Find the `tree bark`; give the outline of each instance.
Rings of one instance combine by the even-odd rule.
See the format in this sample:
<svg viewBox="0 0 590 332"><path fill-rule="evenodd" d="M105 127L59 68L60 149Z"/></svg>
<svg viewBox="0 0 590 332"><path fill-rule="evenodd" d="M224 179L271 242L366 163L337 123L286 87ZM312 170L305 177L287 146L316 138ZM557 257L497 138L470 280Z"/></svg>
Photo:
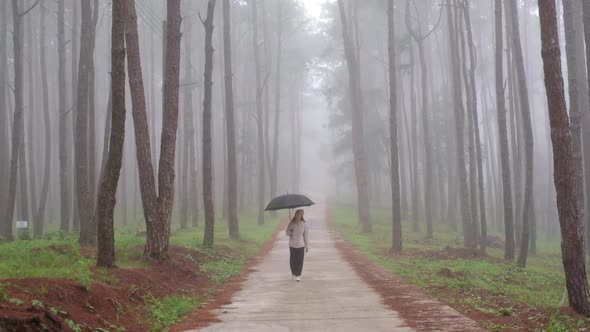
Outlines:
<svg viewBox="0 0 590 332"><path fill-rule="evenodd" d="M270 91L269 87L272 70L271 39L269 35L268 22L268 16L266 8L266 0L259 0L260 4L262 17L261 20L263 36L263 45L264 59L263 64L265 75L265 79L262 86L263 100L263 113L264 117L263 126L264 140L265 156L268 180L270 185L272 186L272 181L273 167L270 146Z"/></svg>
<svg viewBox="0 0 590 332"><path fill-rule="evenodd" d="M456 142L457 146L456 153L457 159L458 177L460 193L461 219L462 219L464 238L464 245L470 247L475 247L469 236L472 218L470 208L465 155L464 132L464 107L462 102L461 87L460 69L458 61L458 45L454 31L454 22L452 10L452 1L449 0L449 6L447 10L448 18L451 55L451 70L453 82L453 103L454 103ZM456 21L460 18L455 17Z"/></svg>
<svg viewBox="0 0 590 332"><path fill-rule="evenodd" d="M191 184L193 180L191 170L196 166L191 158L192 154L190 150L194 150L194 126L193 115L192 92L192 84L193 80L192 75L191 48L191 42L192 38L191 34L192 26L185 26L185 32L183 35L184 39L185 59L185 74L184 78L185 84L183 95L184 121L183 133L184 141L179 146L183 147L183 152L181 178L180 187L181 185L180 210L180 223L181 229L186 229L188 225L189 202L191 191Z"/></svg>
<svg viewBox="0 0 590 332"><path fill-rule="evenodd" d="M0 32L0 155L8 157L10 154L10 145L9 122L10 121L9 110L7 106L7 85L8 73L7 58L8 10L8 1L2 1L0 4L1 21ZM9 163L3 161L0 165L0 213L5 211L8 200L9 167ZM1 230L0 236L3 236Z"/></svg>
<svg viewBox="0 0 590 332"><path fill-rule="evenodd" d="M58 67L59 122L59 158L60 168L59 172L60 190L60 230L66 232L70 230L70 214L71 208L70 185L68 180L70 176L69 171L69 153L67 135L67 120L68 116L66 84L66 53L65 28L65 17L64 0L58 0L58 29L57 33Z"/></svg>
<svg viewBox="0 0 590 332"><path fill-rule="evenodd" d="M88 162L88 113L89 67L91 65L92 51L91 39L92 17L92 12L90 0L81 0L81 21L80 52L78 72L77 100L76 121L76 140L75 145L76 175L76 188L80 226L80 245L95 245L96 227L93 221L92 208L92 204L90 200L89 185Z"/></svg>
<svg viewBox="0 0 590 332"><path fill-rule="evenodd" d="M109 87L109 93L106 112L104 133L103 140L103 147L101 156L101 166L99 176L99 185L103 178L106 165L108 158L110 137L112 118L112 76Z"/></svg>
<svg viewBox="0 0 590 332"><path fill-rule="evenodd" d="M560 58L560 47L555 4L555 0L538 0L541 31L542 50L549 115L554 158L554 181L557 194L557 200L562 238L562 253L569 303L577 311L586 316L590 316L590 304L587 278L585 269L582 224L580 216L580 208L576 193L576 180L575 167L573 159L573 147L564 95L564 89Z"/></svg>
<svg viewBox="0 0 590 332"><path fill-rule="evenodd" d="M345 10L343 0L338 0L339 9L342 26L342 30L345 53L349 77L349 84L352 119L352 139L357 193L358 215L361 226L363 232L372 232L372 225L370 212L369 195L368 166L366 157L365 146L363 118L363 110L362 95L360 79L360 65L352 35Z"/></svg>
<svg viewBox="0 0 590 332"><path fill-rule="evenodd" d="M476 62L475 46L473 38L470 15L470 6L468 0L464 0L463 5L464 18L467 32L467 40L469 51L470 64L469 73L469 83L471 86L471 111L473 115L473 122L475 141L475 145L477 165L477 179L479 191L478 198L481 228L480 247L483 252L486 252L487 240L487 223L486 214L485 193L483 173L482 148L479 125L477 90L475 72L477 63Z"/></svg>
<svg viewBox="0 0 590 332"><path fill-rule="evenodd" d="M580 220L584 221L584 205L585 201L584 184L584 165L582 157L582 136L581 127L582 117L579 100L578 84L577 80L578 62L576 51L576 20L574 14L574 1L562 0L564 26L565 34L567 66L568 87L569 97L569 115L572 143L573 161L576 179L576 189L580 212Z"/></svg>
<svg viewBox="0 0 590 332"><path fill-rule="evenodd" d="M283 21L282 23L283 17L282 12L283 6L281 0L277 4L277 20L278 24L277 29L277 42L276 65L275 92L275 110L273 144L272 165L271 169L270 189L271 197L275 197L277 194L278 180L279 144L281 101L281 71L283 46Z"/></svg>
<svg viewBox="0 0 590 332"><path fill-rule="evenodd" d="M260 62L260 52L258 30L258 19L257 0L251 0L252 24L253 27L252 42L254 54L256 83L256 111L257 133L257 158L258 194L258 224L260 225L264 224L265 190L265 153L262 98L263 89L262 84Z"/></svg>
<svg viewBox="0 0 590 332"><path fill-rule="evenodd" d="M167 5L167 20L166 37L167 49L164 82L164 98L163 123L161 141L161 149L158 178L158 216L162 231L148 234L148 239L145 256L158 260L164 255L166 257L169 244L171 216L174 197L175 174L174 173L176 138L177 137L178 121L179 77L181 26L181 9L180 0L168 0Z"/></svg>
<svg viewBox="0 0 590 332"><path fill-rule="evenodd" d="M467 65L466 43L465 41L463 13L465 9L461 0L455 0L455 23L457 39L460 46L458 60L462 77L462 82L465 93L465 108L467 119L466 125L467 125L466 133L467 141L467 156L469 199L469 203L471 215L471 219L467 226L467 240L470 248L475 249L478 243L477 239L479 226L478 222L479 218L479 214L477 200L478 196L476 154L472 104L473 96L473 90L470 82Z"/></svg>
<svg viewBox="0 0 590 332"><path fill-rule="evenodd" d="M156 191L154 173L151 157L150 140L141 65L136 13L134 0L127 0L125 27L126 55L127 60L130 90L132 102L132 111L135 135L137 163L139 176L139 182L146 226L147 239L144 254L144 258L155 260L165 259L167 255L166 251L168 242L163 221L158 218L157 213L158 198Z"/></svg>
<svg viewBox="0 0 590 332"><path fill-rule="evenodd" d="M98 225L98 239L97 266L108 267L115 267L114 213L119 178L121 173L125 135L125 122L126 118L125 99L125 19L126 1L113 1L112 6L113 20L111 32L111 63L112 81L111 85L112 107L108 156L101 178L95 215Z"/></svg>
<svg viewBox="0 0 590 332"><path fill-rule="evenodd" d="M424 181L424 198L426 225L427 227L426 238L429 239L433 238L433 206L432 197L434 190L433 186L434 182L434 171L432 163L432 157L433 153L430 135L430 131L429 114L428 110L429 106L428 93L428 70L424 46L424 41L427 36L422 35L421 27L418 28L418 32L413 30L409 21L410 17L410 0L406 1L406 24L407 28L418 47L418 52L420 64L421 77L422 117L422 125L425 162L423 167L426 174ZM420 19L417 24L421 24Z"/></svg>
<svg viewBox="0 0 590 332"><path fill-rule="evenodd" d="M409 43L410 79L410 108L412 128L412 137L411 139L412 145L408 147L411 152L412 167L411 171L412 185L412 220L413 218L412 226L412 230L416 232L420 231L419 214L419 197L418 161L418 123L416 105L415 73L416 69L415 65L413 43Z"/></svg>
<svg viewBox="0 0 590 332"><path fill-rule="evenodd" d="M400 189L399 160L398 135L397 106L397 79L395 65L396 65L395 54L395 31L394 8L393 0L388 0L388 38L389 74L389 111L390 143L391 165L390 169L392 197L392 251L397 252L402 250L401 206Z"/></svg>
<svg viewBox="0 0 590 332"><path fill-rule="evenodd" d="M223 34L224 56L224 69L226 109L226 131L227 153L227 195L229 236L233 239L239 239L239 227L237 211L237 195L238 191L237 184L236 137L235 130L234 107L233 76L232 69L231 26L231 6L229 0L223 0Z"/></svg>
<svg viewBox="0 0 590 332"><path fill-rule="evenodd" d="M24 180L21 184L21 197L29 199L28 204L23 208L21 220L28 220L30 228L32 225L34 235L37 223L35 219L35 214L37 210L37 190L38 192L35 155L36 139L36 131L35 126L38 115L38 104L35 97L37 93L37 87L33 78L33 73L36 69L33 65L36 50L33 46L33 31L32 24L34 20L30 15L25 24L27 33L25 43L27 52L26 53L26 71L27 75L25 88L28 95L28 104L24 106L28 113L28 121L24 120L27 125L24 135L26 138L23 140L22 151L28 155L23 157L21 164L24 171L22 179Z"/></svg>
<svg viewBox="0 0 590 332"><path fill-rule="evenodd" d="M19 147L22 141L23 131L23 62L22 50L23 46L22 33L22 17L19 12L18 0L12 0L13 24L13 41L14 63L14 83L15 107L12 130L11 156L8 201L4 223L2 225L2 237L9 241L13 240L12 228L16 196L16 191L17 173L19 161Z"/></svg>
<svg viewBox="0 0 590 332"><path fill-rule="evenodd" d="M88 68L88 82L89 86L88 101L88 168L89 190L89 199L92 210L90 211L94 211L94 205L96 201L97 185L97 173L96 134L96 119L95 110L96 106L95 101L95 74L94 53L96 41L96 30L98 19L99 4L98 0L94 0L92 10L92 21L90 31L90 36L89 41L92 55L89 59Z"/></svg>
<svg viewBox="0 0 590 332"><path fill-rule="evenodd" d="M203 24L205 28L205 55L204 78L203 120L203 188L205 219L205 230L203 244L206 247L212 247L214 242L214 230L215 214L213 194L213 175L212 132L212 88L213 82L212 78L213 70L213 55L214 51L212 43L214 10L215 10L216 0L208 0L207 15Z"/></svg>
<svg viewBox="0 0 590 332"><path fill-rule="evenodd" d="M504 90L503 59L502 4L502 0L495 0L495 70L496 100L500 157L501 162L502 184L503 209L505 240L505 250L504 259L509 260L514 260L514 227L512 197L510 160L508 142L508 136L506 122L506 114Z"/></svg>
<svg viewBox="0 0 590 332"><path fill-rule="evenodd" d="M522 153L522 133L521 118L517 88L515 82L515 64L513 53L513 47L510 38L512 34L512 27L510 21L510 15L508 6L504 6L504 14L506 18L505 26L506 46L506 53L508 96L508 124L510 127L510 141L511 153L513 162L511 163L513 178L512 176L513 199L514 224L515 240L515 247L520 247L520 241L522 238L522 221L523 193L523 177L522 173L523 169Z"/></svg>
<svg viewBox="0 0 590 332"><path fill-rule="evenodd" d="M76 118L77 114L76 110L77 104L77 92L76 94L78 83L79 54L80 28L80 2L75 0L72 4L72 13L71 40L71 74L71 85L72 102L71 107L72 133L72 140L70 143L73 148L73 166L72 171L76 174L76 166L77 168L75 153L76 135ZM80 221L78 209L77 180L76 176L74 175L71 183L69 183L72 189L72 224L73 232L79 233L80 229Z"/></svg>
<svg viewBox="0 0 590 332"><path fill-rule="evenodd" d="M590 256L590 177L590 144L583 144L584 148L585 176L586 199L587 201L585 205L587 209L585 216L586 236L586 253ZM585 45L590 45L590 2L586 1L581 1L582 11L583 35L584 37ZM586 70L586 85L587 89L583 92L587 95L590 95L590 68L590 47L582 47L583 43L576 43L583 51L585 48ZM582 129L584 134L583 137L585 142L590 142L590 111L587 107L583 114L583 118L584 124Z"/></svg>
<svg viewBox="0 0 590 332"><path fill-rule="evenodd" d="M526 266L530 240L530 227L532 215L533 199L533 149L534 147L531 115L526 77L519 30L518 17L516 2L509 2L509 8L512 31L512 43L518 80L518 87L520 103L522 114L525 151L525 184L524 203L522 221L522 235L521 246L518 259L518 265L522 267Z"/></svg>
<svg viewBox="0 0 590 332"><path fill-rule="evenodd" d="M43 232L45 213L47 200L49 189L49 183L51 171L51 123L49 107L49 99L47 75L46 57L45 53L46 49L46 23L46 11L44 7L40 7L40 17L41 26L40 33L42 34L39 39L40 42L39 47L40 51L39 56L41 72L42 95L43 103L43 108L45 127L45 148L43 180L40 199L34 219L35 223L34 228L34 235L38 237L42 236Z"/></svg>

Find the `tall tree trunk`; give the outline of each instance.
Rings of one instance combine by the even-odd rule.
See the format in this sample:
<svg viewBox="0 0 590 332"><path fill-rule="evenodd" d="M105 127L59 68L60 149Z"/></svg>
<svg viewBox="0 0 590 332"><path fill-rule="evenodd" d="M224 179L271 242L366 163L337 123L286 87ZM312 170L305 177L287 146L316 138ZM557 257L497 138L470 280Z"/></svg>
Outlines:
<svg viewBox="0 0 590 332"><path fill-rule="evenodd" d="M181 9L180 0L168 0L167 5L167 16L166 41L167 49L164 82L164 100L163 123L161 141L161 148L158 177L158 218L161 226L160 233L156 232L148 235L144 256L159 260L162 256L166 256L169 244L171 216L174 199L175 174L174 173L176 138L177 137L178 121L179 77L181 26Z"/></svg>
<svg viewBox="0 0 590 332"><path fill-rule="evenodd" d="M103 147L101 156L101 166L99 176L99 185L103 178L106 165L108 158L110 137L112 118L112 77L111 79L109 89L109 93L106 112L104 133L103 140Z"/></svg>
<svg viewBox="0 0 590 332"><path fill-rule="evenodd" d="M576 180L575 167L573 159L573 146L565 101L560 58L560 47L555 4L555 0L538 0L541 31L542 50L550 123L554 157L554 179L557 195L557 200L562 238L562 253L569 303L577 311L586 316L590 316L590 297L584 262L584 252L582 226L580 215L580 208L576 193Z"/></svg>
<svg viewBox="0 0 590 332"><path fill-rule="evenodd" d="M392 197L392 251L402 251L402 245L401 210L400 187L399 162L397 107L397 80L395 67L396 63L395 58L395 34L394 5L393 0L388 0L388 45L389 67L389 108L390 143L391 165L390 169Z"/></svg>
<svg viewBox="0 0 590 332"><path fill-rule="evenodd" d="M72 170L75 175L77 167L75 153L75 145L77 140L76 133L76 121L77 111L76 113L77 101L78 74L79 62L79 42L81 30L80 29L80 2L75 0L72 4L72 14L71 41L71 83L72 105L71 103L72 123L72 140L70 143L74 151L73 162L73 166ZM70 188L72 188L72 210L73 232L78 233L80 230L80 221L78 209L77 180L76 176L74 175L70 184Z"/></svg>
<svg viewBox="0 0 590 332"><path fill-rule="evenodd" d="M585 177L586 197L587 201L585 205L587 210L585 215L586 237L586 251L590 258L590 144L583 144L584 148ZM583 34L585 45L590 45L590 2L586 1L581 1L582 11ZM590 69L590 47L582 47L583 43L576 43L583 51L585 48L586 68L586 85L587 89L583 92L587 95L590 95ZM584 142L590 142L590 111L587 107L582 115L584 123L582 130ZM590 259L589 261L589 267L590 265Z"/></svg>
<svg viewBox="0 0 590 332"><path fill-rule="evenodd" d="M98 226L98 239L97 266L115 267L114 212L119 178L121 173L125 135L125 122L126 118L125 99L125 18L126 5L125 1L113 1L112 6L113 20L111 32L111 63L112 81L111 85L112 107L108 156L101 178L95 215Z"/></svg>
<svg viewBox="0 0 590 332"><path fill-rule="evenodd" d="M363 111L362 94L360 80L360 65L352 35L345 10L343 0L338 0L341 21L344 46L349 78L349 83L352 118L352 139L357 193L358 215L363 232L372 232L369 198L368 163L366 158L363 119Z"/></svg>
<svg viewBox="0 0 590 332"><path fill-rule="evenodd" d="M2 225L2 237L7 240L13 241L12 227L16 197L16 191L17 173L19 161L19 146L22 142L23 130L23 62L22 50L23 46L22 33L23 24L22 21L22 15L19 11L18 0L12 0L13 24L13 41L14 63L14 83L15 107L12 130L11 156L8 201L5 219Z"/></svg>
<svg viewBox="0 0 590 332"><path fill-rule="evenodd" d="M478 192L477 183L477 176L475 140L473 121L473 116L472 101L473 97L472 87L470 83L467 66L466 45L462 15L464 8L460 0L455 0L455 12L456 22L455 20L457 38L460 46L459 60L461 73L463 78L462 82L465 90L465 107L467 118L467 147L469 186L469 203L472 221L467 225L468 235L468 241L471 248L475 249L477 245L478 225L479 215L477 201Z"/></svg>
<svg viewBox="0 0 590 332"><path fill-rule="evenodd" d="M221 207L221 220L227 223L227 199L228 195L227 170L227 132L225 124L226 124L226 116L225 112L226 106L225 83L219 85L219 95L222 101L221 103L222 111L219 117L221 121L220 135L221 137L221 145L222 167L218 168L221 170L219 178L221 183L222 198ZM221 28L216 35L218 39L219 44L223 45L223 31ZM219 82L225 82L224 74L224 70L217 70ZM224 52L218 52L218 60L220 64L224 63ZM221 26L223 23L223 17L221 16L221 21L217 20L217 21ZM217 174L214 169L213 175L215 179ZM214 202L215 200L215 194L214 196Z"/></svg>
<svg viewBox="0 0 590 332"><path fill-rule="evenodd" d="M125 27L126 55L128 68L129 82L132 104L132 111L135 135L137 163L140 189L146 226L147 240L144 255L147 259L158 260L166 258L167 242L164 221L160 220L157 214L158 199L155 184L154 172L151 158L150 139L141 66L137 24L137 17L134 0L127 0Z"/></svg>
<svg viewBox="0 0 590 332"><path fill-rule="evenodd" d="M434 182L434 171L432 163L432 145L430 137L429 109L428 90L428 70L424 46L424 41L427 36L422 35L421 26L415 32L410 23L410 0L406 1L406 25L418 47L418 51L420 64L421 78L422 116L422 123L424 151L425 160L424 165L424 171L426 175L424 179L424 198L426 223L427 229L426 238L430 239L433 238L433 206L432 197L434 190L433 186ZM419 18L417 23L420 24Z"/></svg>
<svg viewBox="0 0 590 332"><path fill-rule="evenodd" d="M38 103L36 103L36 86L33 77L33 73L36 69L33 64L35 49L33 46L33 25L34 19L30 15L24 26L28 26L26 36L26 44L28 52L26 52L27 83L25 88L28 95L28 104L24 106L28 111L28 120L23 147L23 153L28 153L27 157L23 157L21 166L26 170L23 179L27 179L21 183L21 197L26 197L30 199L27 204L31 208L23 211L23 220L29 220L29 224L33 226L33 232L35 232L36 220L34 219L37 208L37 189L38 191L36 168L37 163L35 159L36 133L35 125L38 121L37 120Z"/></svg>
<svg viewBox="0 0 590 332"><path fill-rule="evenodd" d="M194 133L191 139L191 146L190 161L193 166L191 168L191 187L192 197L194 198L192 206L192 227L198 227L200 210L199 209L199 201L198 197L200 196L199 189L199 177L197 169L197 166L200 162L199 158L198 129L198 123L194 128Z"/></svg>
<svg viewBox="0 0 590 332"><path fill-rule="evenodd" d="M184 123L184 140L183 144L179 144L183 149L182 168L181 175L182 179L180 183L181 188L180 217L180 221L181 229L186 229L188 225L188 210L190 191L192 180L191 175L193 174L189 170L195 166L194 159L190 165L189 161L191 154L191 149L194 150L193 141L194 143L194 125L193 116L192 93L192 80L191 47L191 37L192 26L186 26L184 35L185 63L185 74L184 78L186 86L183 93Z"/></svg>
<svg viewBox="0 0 590 332"><path fill-rule="evenodd" d="M253 28L252 43L254 53L256 84L256 101L257 143L257 156L258 196L258 224L260 225L264 224L265 188L265 158L264 135L262 101L262 94L263 90L261 77L260 52L258 30L258 19L257 0L251 0L252 24Z"/></svg>
<svg viewBox="0 0 590 332"><path fill-rule="evenodd" d="M263 123L264 143L266 165L269 184L272 185L272 181L273 167L270 148L271 148L270 143L270 95L269 82L271 77L272 69L271 40L268 27L268 15L266 9L266 0L260 0L260 4L262 17L261 22L262 26L264 59L263 65L265 74L265 79L262 86L263 100L263 107L264 119Z"/></svg>
<svg viewBox="0 0 590 332"><path fill-rule="evenodd" d="M485 193L483 171L482 148L479 125L477 91L475 72L477 63L476 62L475 46L473 38L470 15L470 6L468 0L464 0L463 5L463 9L467 34L467 41L469 49L470 66L469 73L469 83L471 86L471 94L470 106L473 117L473 123L475 139L475 144L477 164L477 171L478 175L477 179L479 191L479 196L478 198L481 228L480 247L483 252L486 252L487 240L487 225L486 214Z"/></svg>
<svg viewBox="0 0 590 332"><path fill-rule="evenodd" d="M458 21L458 17L453 18L452 7L452 1L449 0L449 8L447 8L449 29L451 56L451 66L450 68L453 80L453 97L455 120L456 144L458 175L460 194L461 217L463 226L464 240L464 245L470 247L474 247L474 243L471 242L469 237L472 217L470 209L465 155L464 130L464 108L462 103L460 70L458 60L458 44L454 30L454 19Z"/></svg>
<svg viewBox="0 0 590 332"><path fill-rule="evenodd" d="M291 147L289 164L290 166L289 170L290 174L290 182L289 187L293 190L297 187L296 170L298 161L297 156L297 152L295 148L297 143L297 121L296 123L297 115L298 89L291 88L290 91L290 106L289 111L290 133L290 141Z"/></svg>
<svg viewBox="0 0 590 332"><path fill-rule="evenodd" d="M7 42L8 22L8 1L2 1L0 4L1 21L0 32L0 155L8 157L10 154L10 145L9 122L10 121L9 110L7 106L7 82L8 78L7 65L7 50L8 46ZM4 212L8 201L9 163L3 161L0 165L0 213ZM0 236L3 236L1 230Z"/></svg>
<svg viewBox="0 0 590 332"><path fill-rule="evenodd" d="M59 158L60 168L59 172L60 192L60 230L67 232L70 228L70 213L71 209L70 202L70 185L68 179L70 178L69 169L69 153L67 135L67 122L68 114L66 84L66 52L65 29L65 15L64 0L58 0L58 29L57 33L58 67L59 122Z"/></svg>
<svg viewBox="0 0 590 332"><path fill-rule="evenodd" d="M157 133L158 131L156 127L157 125L157 117L156 115L158 112L154 105L154 107L151 112L152 129L151 132L153 150L152 163L154 171L156 175L158 171L158 146ZM167 35L167 24L166 20L163 20L162 25L163 36L162 41L162 57L161 55L162 63L162 80L165 76L166 72L167 41L166 37ZM162 115L164 108L164 88L162 84L161 91L161 103L159 111Z"/></svg>
<svg viewBox="0 0 590 332"><path fill-rule="evenodd" d="M233 239L239 239L239 226L237 212L237 194L238 190L237 185L236 137L235 130L234 107L233 79L232 66L231 33L231 6L229 0L223 0L223 29L224 61L224 67L226 111L226 131L227 153L227 193L229 237Z"/></svg>
<svg viewBox="0 0 590 332"><path fill-rule="evenodd" d="M573 154L573 161L576 179L576 189L580 212L580 220L584 221L584 165L582 157L582 141L581 122L582 116L580 107L577 76L578 66L578 61L576 51L576 21L574 11L574 1L562 0L566 46L565 48L567 60L567 69L569 100L569 105L570 109L569 114Z"/></svg>
<svg viewBox="0 0 590 332"><path fill-rule="evenodd" d="M205 55L204 78L203 120L203 188L205 219L205 229L203 243L204 247L212 247L214 242L214 232L215 212L213 194L214 187L213 182L212 121L212 88L213 82L212 78L213 70L213 55L214 51L212 43L214 13L216 0L208 0L207 15L203 24L205 28Z"/></svg>
<svg viewBox="0 0 590 332"><path fill-rule="evenodd" d="M509 42L512 35L512 27L510 21L510 15L508 6L504 6L504 12L506 19L506 29L505 34L507 42L506 51L507 76L509 109L508 114L508 123L510 126L510 144L512 155L512 164L513 176L512 180L513 196L513 203L515 239L515 247L520 247L520 241L522 237L522 226L523 188L523 173L522 148L522 132L521 117L515 76L515 63L513 53L513 47L511 42Z"/></svg>
<svg viewBox="0 0 590 332"><path fill-rule="evenodd" d="M283 46L282 48L283 40L283 17L282 12L283 6L283 2L279 1L277 4L277 42L276 65L275 92L275 110L273 144L272 165L271 170L270 189L271 197L275 197L277 194L278 180L279 144L281 101L281 71Z"/></svg>
<svg viewBox="0 0 590 332"><path fill-rule="evenodd" d="M419 199L418 192L419 194L418 161L418 124L416 104L415 74L416 69L415 65L413 43L409 43L410 71L410 108L412 127L412 146L408 148L411 152L412 158L412 168L411 172L412 182L412 216L413 220L412 224L412 228L414 232L420 231L419 214Z"/></svg>
<svg viewBox="0 0 590 332"><path fill-rule="evenodd" d="M519 267L525 267L527 258L530 240L530 227L532 215L533 199L533 133L528 91L522 50L521 46L516 2L509 2L510 8L510 17L512 29L512 43L519 86L518 87L520 103L522 114L524 138L525 158L525 184L524 203L522 221L522 233L521 248L519 252L518 263Z"/></svg>
<svg viewBox="0 0 590 332"><path fill-rule="evenodd" d="M41 6L40 11L41 19L40 17L41 26L40 33L42 34L39 39L40 42L39 47L40 51L39 56L41 72L41 77L44 119L45 125L45 151L43 180L40 199L34 219L35 223L34 232L35 236L40 237L43 233L45 213L46 206L49 189L49 185L51 170L51 123L49 107L49 97L47 76L46 55L45 53L46 49L46 9Z"/></svg>
<svg viewBox="0 0 590 332"><path fill-rule="evenodd" d="M92 36L92 17L91 0L81 0L81 21L80 52L78 73L78 77L76 117L76 133L75 152L76 170L75 174L76 180L76 188L80 226L80 245L95 245L96 227L93 222L92 207L90 200L89 185L88 162L88 112L89 68L93 55L92 44L90 40Z"/></svg>
<svg viewBox="0 0 590 332"><path fill-rule="evenodd" d="M301 85L297 92L297 112L296 121L297 139L295 149L297 156L297 161L295 167L296 187L294 188L295 192L300 192L301 180L301 169L303 133L303 111L302 100L303 98Z"/></svg>
<svg viewBox="0 0 590 332"><path fill-rule="evenodd" d="M98 0L94 0L93 3L92 19L89 42L92 51L92 55L89 59L88 66L88 120L88 168L89 190L89 198L92 209L91 211L94 211L94 205L96 201L97 183L97 173L96 134L96 119L95 110L96 106L95 101L95 74L94 53L96 41L96 29L98 20L99 2Z"/></svg>
<svg viewBox="0 0 590 332"><path fill-rule="evenodd" d="M515 251L514 244L514 227L512 197L510 160L508 142L508 136L506 122L506 114L504 88L503 61L502 0L495 0L495 71L496 99L498 126L498 130L502 178L503 213L504 219L505 245L505 251L504 258L507 260L513 260Z"/></svg>

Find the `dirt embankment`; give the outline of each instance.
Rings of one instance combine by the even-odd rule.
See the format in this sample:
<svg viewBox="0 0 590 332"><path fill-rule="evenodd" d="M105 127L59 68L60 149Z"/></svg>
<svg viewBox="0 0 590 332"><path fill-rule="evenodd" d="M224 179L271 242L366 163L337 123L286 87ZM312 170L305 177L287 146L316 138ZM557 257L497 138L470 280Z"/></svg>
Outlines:
<svg viewBox="0 0 590 332"><path fill-rule="evenodd" d="M183 320L183 324L171 330L181 330L186 327L202 326L215 319L212 310L226 303L239 288L244 277L256 260L256 256L241 274L220 285L214 283L210 272L201 271L199 267L203 264L240 254L227 249L220 249L213 256L183 247L171 247L169 251L169 260L161 263L151 264L148 268L130 269L95 270L96 281L87 289L74 281L66 279L46 278L0 279L6 291L6 300L0 302L0 331L75 331L94 331L102 329L106 331L150 331L150 326L146 304L149 298L159 299L172 295L196 296L201 299L210 299L203 307ZM274 236L263 247L259 256L264 254L272 245ZM85 255L93 255L90 249ZM131 249L142 251L141 247Z"/></svg>
<svg viewBox="0 0 590 332"><path fill-rule="evenodd" d="M45 328L50 331L69 331L77 329L91 330L102 328L109 331L124 327L126 331L149 331L149 325L146 321L146 297L162 298L171 295L199 295L212 286L210 274L200 271L199 266L216 258L187 248L171 247L169 252L170 260L155 264L143 269L112 269L107 274L95 269L95 276L103 282L95 282L87 289L74 281L66 279L30 278L1 280L7 289L8 300L0 303L0 331L41 331Z"/></svg>
<svg viewBox="0 0 590 332"><path fill-rule="evenodd" d="M419 331L486 331L479 324L431 298L419 288L408 284L398 277L372 261L366 256L356 250L347 242L338 237L331 216L329 208L327 208L326 215L328 224L334 235L336 246L346 261L350 263L363 280L380 295L385 305L398 312L407 325Z"/></svg>
<svg viewBox="0 0 590 332"><path fill-rule="evenodd" d="M180 323L170 328L170 332L179 332L191 329L203 328L220 320L217 317L216 310L225 305L231 304L231 300L236 292L241 290L248 275L254 268L271 250L278 235L287 225L287 220L278 226L270 239L266 241L257 255L250 260L242 273L231 278L215 291L210 300L194 312L184 317Z"/></svg>
<svg viewBox="0 0 590 332"><path fill-rule="evenodd" d="M409 326L419 331L486 331L485 326L502 327L502 330L513 331L539 331L547 329L551 323L551 317L555 310L550 308L542 309L533 308L523 303L492 294L482 289L472 289L468 291L462 291L445 288L431 287L425 290L410 284L373 261L340 238L331 218L329 207L326 212L328 223L336 239L336 245L343 256L354 268L359 275L374 289L380 294L385 304L399 313ZM483 254L460 248L446 248L441 251L409 251L402 254L445 259L494 259ZM466 298L485 298L487 302L492 303L497 310L492 312L469 304L468 301L456 301ZM452 278L458 278L463 276L460 272L456 272L443 268L438 273L439 277ZM561 314L572 317L574 321L584 319L570 308L565 307L560 309ZM384 252L383 255L395 260L396 256ZM433 299L427 292L439 299L446 304Z"/></svg>

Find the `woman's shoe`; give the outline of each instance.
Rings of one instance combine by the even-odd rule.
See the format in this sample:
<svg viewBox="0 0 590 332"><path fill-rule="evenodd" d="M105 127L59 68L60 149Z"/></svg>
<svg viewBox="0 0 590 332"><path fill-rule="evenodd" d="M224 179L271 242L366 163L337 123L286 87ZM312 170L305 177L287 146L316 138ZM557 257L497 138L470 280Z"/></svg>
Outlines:
<svg viewBox="0 0 590 332"><path fill-rule="evenodd" d="M298 282L301 280L300 276L298 276L294 279Z"/></svg>

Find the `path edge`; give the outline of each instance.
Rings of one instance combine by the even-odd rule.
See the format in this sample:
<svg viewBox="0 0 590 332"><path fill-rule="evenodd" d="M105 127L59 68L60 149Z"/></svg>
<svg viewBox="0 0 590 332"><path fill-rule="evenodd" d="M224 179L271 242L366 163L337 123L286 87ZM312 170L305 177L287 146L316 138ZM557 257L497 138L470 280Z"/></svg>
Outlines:
<svg viewBox="0 0 590 332"><path fill-rule="evenodd" d="M242 290L243 286L249 275L253 270L268 254L273 247L283 229L287 226L287 221L277 222L277 225L271 236L264 242L257 254L250 258L245 266L239 274L230 278L219 287L213 291L205 304L191 313L183 317L180 322L169 328L169 332L178 332L199 330L221 321L218 317L217 311L223 306L232 303L232 299L236 293Z"/></svg>
<svg viewBox="0 0 590 332"><path fill-rule="evenodd" d="M354 270L368 286L376 292L385 306L397 313L406 326L421 332L432 331L463 331L484 332L488 331L477 322L458 312L454 309L434 299L425 293L421 288L408 284L401 278L372 260L352 246L348 241L344 240L334 224L331 208L331 201L326 201L325 216L327 225L336 247L343 259L352 266Z"/></svg>

